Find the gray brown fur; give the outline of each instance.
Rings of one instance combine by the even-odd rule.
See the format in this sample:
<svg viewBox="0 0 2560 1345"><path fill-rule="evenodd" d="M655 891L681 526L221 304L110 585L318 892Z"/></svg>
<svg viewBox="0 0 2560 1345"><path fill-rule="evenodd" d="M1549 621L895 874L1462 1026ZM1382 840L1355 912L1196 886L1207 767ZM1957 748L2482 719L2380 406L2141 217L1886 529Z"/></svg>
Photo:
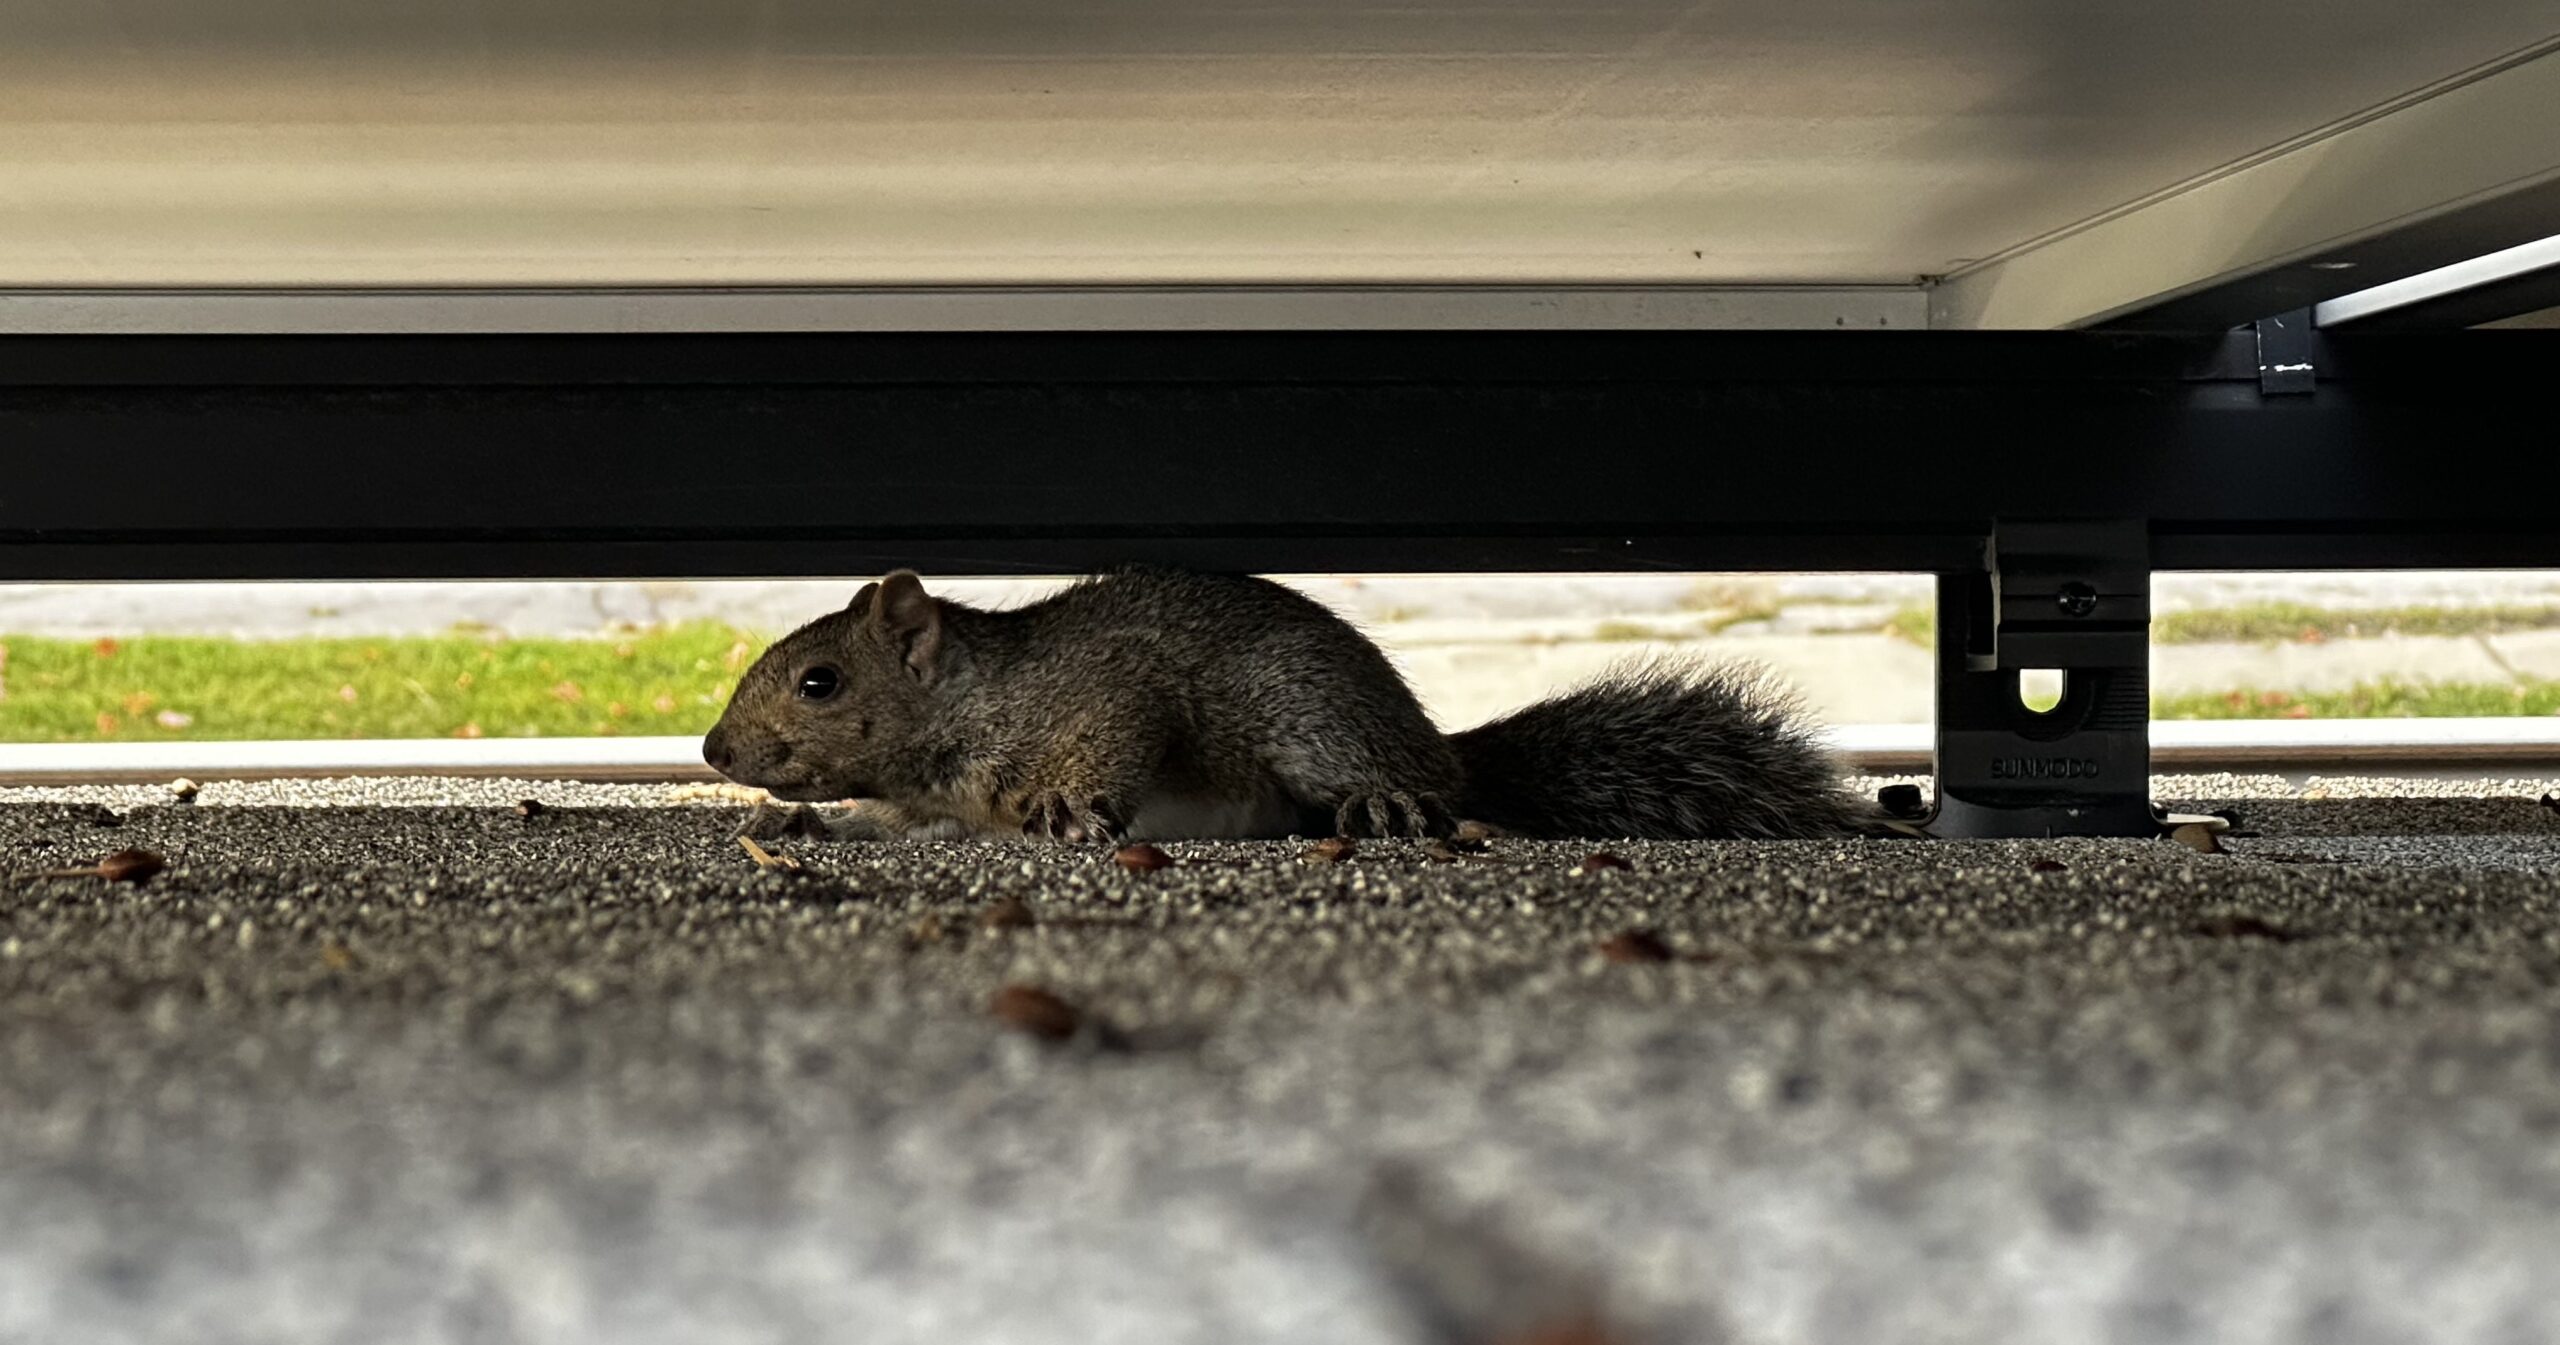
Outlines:
<svg viewBox="0 0 2560 1345"><path fill-rule="evenodd" d="M1091 578L1018 610L988 611L930 597L909 571L865 587L849 606L781 639L750 668L705 745L705 758L731 778L796 802L866 800L827 834L847 837L1027 835L1064 841L1337 833L1366 836L1447 835L1462 815L1524 835L1680 838L1839 835L1860 827L1866 814L1790 706L1752 677L1722 669L1663 665L1621 673L1459 735L1442 735L1380 649L1335 613L1294 590L1260 579L1134 568ZM836 673L833 694L808 700L795 689L816 668ZM765 813L765 831L811 828L810 814Z"/></svg>

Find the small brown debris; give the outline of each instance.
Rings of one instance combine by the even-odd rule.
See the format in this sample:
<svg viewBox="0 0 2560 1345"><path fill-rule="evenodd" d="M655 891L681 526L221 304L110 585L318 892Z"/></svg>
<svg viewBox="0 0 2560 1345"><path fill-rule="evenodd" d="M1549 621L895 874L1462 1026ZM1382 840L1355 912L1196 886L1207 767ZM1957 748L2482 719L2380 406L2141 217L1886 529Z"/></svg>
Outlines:
<svg viewBox="0 0 2560 1345"><path fill-rule="evenodd" d="M918 944L940 943L946 936L946 928L940 916L928 915L918 920L909 930L909 939Z"/></svg>
<svg viewBox="0 0 2560 1345"><path fill-rule="evenodd" d="M1448 842L1443 840L1434 839L1422 843L1421 852L1426 860L1436 863L1456 863L1461 861L1462 854Z"/></svg>
<svg viewBox="0 0 2560 1345"><path fill-rule="evenodd" d="M167 863L161 855L145 849L129 848L111 854L100 861L95 870L97 875L111 882L141 883L166 870Z"/></svg>
<svg viewBox="0 0 2560 1345"><path fill-rule="evenodd" d="M1336 864L1351 860L1357 853L1358 847L1355 839L1345 836L1336 836L1319 841L1300 854L1301 861L1313 864Z"/></svg>
<svg viewBox="0 0 2560 1345"><path fill-rule="evenodd" d="M1675 953L1660 937L1648 930L1630 929L1596 945L1598 951L1608 962L1624 964L1657 963L1673 960Z"/></svg>
<svg viewBox="0 0 2560 1345"><path fill-rule="evenodd" d="M787 855L768 851L752 837L740 836L737 840L761 870L799 871L802 867L797 860Z"/></svg>
<svg viewBox="0 0 2560 1345"><path fill-rule="evenodd" d="M999 900L986 909L980 919L981 926L989 930L1014 930L1032 928L1037 922L1032 909L1020 899L1008 896Z"/></svg>
<svg viewBox="0 0 2560 1345"><path fill-rule="evenodd" d="M1071 1004L1046 990L1026 984L1009 984L997 990L990 1003L990 1013L1011 1027L1044 1040L1061 1041L1073 1036L1079 1025L1081 1016Z"/></svg>
<svg viewBox="0 0 2560 1345"><path fill-rule="evenodd" d="M1115 862L1124 869L1133 872L1155 872L1171 866L1175 863L1172 857L1152 844L1138 843L1120 847L1114 854Z"/></svg>
<svg viewBox="0 0 2560 1345"><path fill-rule="evenodd" d="M331 939L324 942L320 950L320 957L324 965L331 971L344 972L352 970L358 963L358 959L350 948L335 939Z"/></svg>
<svg viewBox="0 0 2560 1345"><path fill-rule="evenodd" d="M172 782L171 789L177 803L193 803L201 791L201 785L191 779L181 778Z"/></svg>
<svg viewBox="0 0 2560 1345"><path fill-rule="evenodd" d="M527 798L519 801L515 808L516 813L521 817L529 820L540 816L548 810L539 799Z"/></svg>
<svg viewBox="0 0 2560 1345"><path fill-rule="evenodd" d="M1580 863L1580 871L1587 874L1605 871L1632 871L1634 866L1627 860L1613 853L1603 851L1590 854Z"/></svg>
<svg viewBox="0 0 2560 1345"><path fill-rule="evenodd" d="M110 854L94 865L46 870L20 876L33 879L100 878L112 882L142 883L165 870L167 865L163 856L149 850L130 848Z"/></svg>
<svg viewBox="0 0 2560 1345"><path fill-rule="evenodd" d="M2214 938L2245 938L2264 939L2277 942L2292 942L2302 937L2298 932L2256 915L2244 913L2224 913L2208 917L2196 924L2195 933Z"/></svg>
<svg viewBox="0 0 2560 1345"><path fill-rule="evenodd" d="M2201 853L2216 854L2225 852L2219 842L2215 828L2201 823L2190 823L2176 827L2170 832L2171 839Z"/></svg>
<svg viewBox="0 0 2560 1345"><path fill-rule="evenodd" d="M2031 862L2028 867L2031 872L2042 873L2061 872L2067 870L2067 865L2059 861L2046 858L2039 858Z"/></svg>

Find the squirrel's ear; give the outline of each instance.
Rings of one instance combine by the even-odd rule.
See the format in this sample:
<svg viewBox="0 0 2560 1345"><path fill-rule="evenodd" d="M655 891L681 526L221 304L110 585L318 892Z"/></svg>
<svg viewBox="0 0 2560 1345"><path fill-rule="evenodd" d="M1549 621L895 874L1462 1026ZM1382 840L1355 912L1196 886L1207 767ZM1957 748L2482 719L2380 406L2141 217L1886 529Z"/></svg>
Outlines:
<svg viewBox="0 0 2560 1345"><path fill-rule="evenodd" d="M905 662L920 681L932 681L941 645L942 619L939 602L924 591L919 577L912 571L900 570L884 578L873 597L869 620L904 651Z"/></svg>
<svg viewBox="0 0 2560 1345"><path fill-rule="evenodd" d="M865 617L870 613L881 585L875 581L864 585L857 592L849 603L846 610L858 617Z"/></svg>

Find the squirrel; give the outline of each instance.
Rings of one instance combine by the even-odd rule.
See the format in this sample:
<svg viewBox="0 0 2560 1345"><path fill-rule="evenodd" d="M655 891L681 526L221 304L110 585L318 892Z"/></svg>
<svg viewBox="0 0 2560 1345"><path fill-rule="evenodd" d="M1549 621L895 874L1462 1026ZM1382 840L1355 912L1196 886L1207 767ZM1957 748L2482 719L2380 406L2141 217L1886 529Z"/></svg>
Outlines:
<svg viewBox="0 0 2560 1345"><path fill-rule="evenodd" d="M1262 578L1135 567L1098 574L1021 608L989 611L929 595L915 572L902 570L862 587L849 604L777 641L748 668L702 749L712 769L788 804L860 801L834 821L803 807L757 807L748 834L852 839L1019 837L1071 842L1295 836L1448 837L1462 820L1523 837L1696 839L1842 836L1866 833L1876 809L1851 791L1790 698L1749 668L1670 661L1633 664L1462 733L1442 734L1381 649L1341 616L1303 593Z"/></svg>

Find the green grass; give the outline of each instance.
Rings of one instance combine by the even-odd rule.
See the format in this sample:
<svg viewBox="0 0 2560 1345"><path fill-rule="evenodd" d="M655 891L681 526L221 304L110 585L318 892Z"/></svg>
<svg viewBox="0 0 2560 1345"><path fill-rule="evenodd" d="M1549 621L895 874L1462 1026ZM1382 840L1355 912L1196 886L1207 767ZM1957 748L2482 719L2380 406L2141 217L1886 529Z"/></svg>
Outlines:
<svg viewBox="0 0 2560 1345"><path fill-rule="evenodd" d="M1899 608L1885 621L1883 631L1925 649L1934 649L1936 641L1935 611L1933 605L1912 605Z"/></svg>
<svg viewBox="0 0 2560 1345"><path fill-rule="evenodd" d="M2150 635L2154 644L2312 642L2393 634L2412 636L2461 636L2560 628L2560 606L2513 605L2450 608L2422 607L2355 609L2325 609L2285 603L2262 603L2215 609L2156 614Z"/></svg>
<svg viewBox="0 0 2560 1345"><path fill-rule="evenodd" d="M2154 645L2299 642L2310 643L2388 635L2419 636L2465 636L2560 628L2560 606L2511 605L2471 608L2402 608L2326 609L2286 603L2265 603L2223 608L2155 614L2149 636ZM1928 605L1910 605L1897 610L1882 626L1885 632L1922 647L1933 647L1935 636L1934 609Z"/></svg>
<svg viewBox="0 0 2560 1345"><path fill-rule="evenodd" d="M762 638L715 625L693 625L599 640L509 640L468 636L263 642L170 637L90 642L0 636L0 741L55 742L699 734L709 727Z"/></svg>
<svg viewBox="0 0 2560 1345"><path fill-rule="evenodd" d="M513 640L469 632L433 638L247 641L167 637L93 642L0 637L0 742L61 742L483 736L694 735L707 730L763 638L723 626L693 625L597 640ZM2404 683L2393 680L2328 694L2261 689L2155 699L2154 714L2163 719L2446 717L2560 714L2560 680L2513 685ZM1907 609L1888 626L1925 645L1927 609Z"/></svg>
<svg viewBox="0 0 2560 1345"><path fill-rule="evenodd" d="M2301 718L2340 719L2538 716L2560 714L2560 681L2537 681L2520 684L2426 684L2385 680L2338 692L2304 693L2262 689L2154 698L2153 715L2160 719L2246 719Z"/></svg>

